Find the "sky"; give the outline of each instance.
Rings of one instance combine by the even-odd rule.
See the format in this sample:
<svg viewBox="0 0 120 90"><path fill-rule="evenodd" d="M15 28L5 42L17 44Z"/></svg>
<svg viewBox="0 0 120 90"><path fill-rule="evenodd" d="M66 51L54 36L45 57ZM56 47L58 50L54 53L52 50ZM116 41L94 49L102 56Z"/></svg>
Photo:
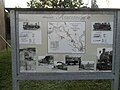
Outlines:
<svg viewBox="0 0 120 90"><path fill-rule="evenodd" d="M25 3L31 1L29 0L6 0L4 1L5 3L5 7L8 8L14 8L16 6L20 6L22 8L27 8L27 3Z"/></svg>
<svg viewBox="0 0 120 90"><path fill-rule="evenodd" d="M120 2L120 0L97 0L97 5L98 3L99 8L120 8L120 4L119 6ZM31 0L6 0L4 1L5 3L5 7L8 8L14 8L16 6L20 6L22 8L27 8L27 6L26 2L29 2ZM91 0L83 0L84 2L85 3L90 5Z"/></svg>

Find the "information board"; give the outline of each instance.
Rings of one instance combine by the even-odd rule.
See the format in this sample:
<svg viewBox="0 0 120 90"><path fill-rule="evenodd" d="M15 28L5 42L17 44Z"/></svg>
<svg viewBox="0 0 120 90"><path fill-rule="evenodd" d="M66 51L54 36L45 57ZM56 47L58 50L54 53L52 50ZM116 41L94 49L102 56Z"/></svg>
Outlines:
<svg viewBox="0 0 120 90"><path fill-rule="evenodd" d="M82 10L74 9L67 9L63 10L63 9L58 10L48 9L31 10L27 9L25 10L20 9L16 10L11 10L11 20L12 24L11 24L13 31L12 30L13 47L14 45L13 53L15 53L15 56L13 56L13 61L16 63L13 66L14 69L13 74L17 74L20 79L33 79L54 80L58 79L63 80L68 80L75 79L73 80L86 79L110 79L114 80L116 75L118 74L118 69L116 72L116 68L120 65L116 65L119 61L118 52L117 48L119 48L118 38L119 38L119 18L118 19L119 14L119 10L107 10L102 9L94 10L88 9ZM118 89L113 89L116 90Z"/></svg>
<svg viewBox="0 0 120 90"><path fill-rule="evenodd" d="M18 15L19 21L19 42L20 62L20 72L78 72L87 71L87 72L91 71L95 72L96 71L111 71L112 69L112 56L113 48L112 50L113 40L113 30L114 14L110 13L109 15L107 14L83 14L79 13L69 14L68 13L64 14L58 14L54 13L50 14L46 14L42 13L44 14L20 14Z"/></svg>

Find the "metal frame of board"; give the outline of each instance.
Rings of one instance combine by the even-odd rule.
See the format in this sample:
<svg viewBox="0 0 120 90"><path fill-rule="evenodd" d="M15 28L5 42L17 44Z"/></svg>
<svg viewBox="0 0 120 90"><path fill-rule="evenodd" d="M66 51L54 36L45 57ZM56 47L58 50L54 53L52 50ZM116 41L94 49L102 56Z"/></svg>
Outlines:
<svg viewBox="0 0 120 90"><path fill-rule="evenodd" d="M13 86L13 90L19 90L19 80L92 80L101 79L112 80L112 90L118 90L119 84L119 65L120 55L119 57L120 49L120 10L118 9L86 9L82 8L84 9L8 9L10 10L10 14L11 30L11 35L12 53L12 70ZM108 13L110 12L114 14L114 22L113 39L113 50L114 48L113 57L113 61L112 72L78 72L56 73L58 72L50 73L37 73L39 72L33 73L20 73L19 68L19 38L18 31L19 33L18 26L18 15L21 13L25 14L28 13L34 14L39 13L45 12L49 13L50 12L55 12L53 11L57 12L61 11L67 13L71 13L73 11L87 14L88 13L92 14L97 13L97 14L102 13Z"/></svg>

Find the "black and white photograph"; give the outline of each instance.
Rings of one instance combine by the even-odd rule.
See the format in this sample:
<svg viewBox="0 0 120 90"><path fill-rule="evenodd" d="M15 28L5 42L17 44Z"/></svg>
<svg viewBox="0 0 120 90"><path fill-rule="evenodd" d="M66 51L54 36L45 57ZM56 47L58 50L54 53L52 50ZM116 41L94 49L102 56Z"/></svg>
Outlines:
<svg viewBox="0 0 120 90"><path fill-rule="evenodd" d="M67 64L66 66L65 61L63 61L59 60L61 61L54 61L54 66L53 71L58 71L59 72L63 71L67 71Z"/></svg>
<svg viewBox="0 0 120 90"><path fill-rule="evenodd" d="M113 53L112 48L97 48L97 59L98 57L96 69L99 70L112 70L112 55Z"/></svg>
<svg viewBox="0 0 120 90"><path fill-rule="evenodd" d="M111 31L112 27L111 29L111 25L110 22L101 22L103 23L97 22L99 23L94 23L93 26L93 30L96 31Z"/></svg>
<svg viewBox="0 0 120 90"><path fill-rule="evenodd" d="M80 64L79 70L81 71L84 70L82 71L89 70L93 70L91 71L95 70L95 61L81 61L81 66Z"/></svg>
<svg viewBox="0 0 120 90"><path fill-rule="evenodd" d="M36 49L34 48L22 48L24 49L19 49L20 57L20 70L21 72L24 71L22 72L27 71L35 71L36 69Z"/></svg>
<svg viewBox="0 0 120 90"><path fill-rule="evenodd" d="M52 68L54 67L54 56L52 55L45 55L43 56L38 56L37 67L37 72L52 72Z"/></svg>
<svg viewBox="0 0 120 90"><path fill-rule="evenodd" d="M36 30L40 29L40 23L38 22L32 22L27 21L23 22L23 30Z"/></svg>
<svg viewBox="0 0 120 90"><path fill-rule="evenodd" d="M47 56L38 56L38 66L53 65L54 61L54 56L50 55L45 55Z"/></svg>
<svg viewBox="0 0 120 90"><path fill-rule="evenodd" d="M67 66L76 66L76 65L80 66L81 62L81 57L78 57L66 55L65 58L65 62Z"/></svg>
<svg viewBox="0 0 120 90"><path fill-rule="evenodd" d="M67 65L68 71L69 72L79 72L79 68L81 64L81 57L72 55L66 55L65 58L65 64Z"/></svg>

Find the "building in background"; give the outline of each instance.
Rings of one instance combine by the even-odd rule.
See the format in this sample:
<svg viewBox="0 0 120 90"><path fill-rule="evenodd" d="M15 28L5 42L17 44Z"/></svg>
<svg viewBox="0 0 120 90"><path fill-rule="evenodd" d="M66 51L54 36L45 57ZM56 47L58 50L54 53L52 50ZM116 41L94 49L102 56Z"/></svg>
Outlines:
<svg viewBox="0 0 120 90"><path fill-rule="evenodd" d="M5 21L4 8L4 1L2 0L0 0L0 50L6 47L6 45L3 39L4 37L4 40L6 36L5 35Z"/></svg>

